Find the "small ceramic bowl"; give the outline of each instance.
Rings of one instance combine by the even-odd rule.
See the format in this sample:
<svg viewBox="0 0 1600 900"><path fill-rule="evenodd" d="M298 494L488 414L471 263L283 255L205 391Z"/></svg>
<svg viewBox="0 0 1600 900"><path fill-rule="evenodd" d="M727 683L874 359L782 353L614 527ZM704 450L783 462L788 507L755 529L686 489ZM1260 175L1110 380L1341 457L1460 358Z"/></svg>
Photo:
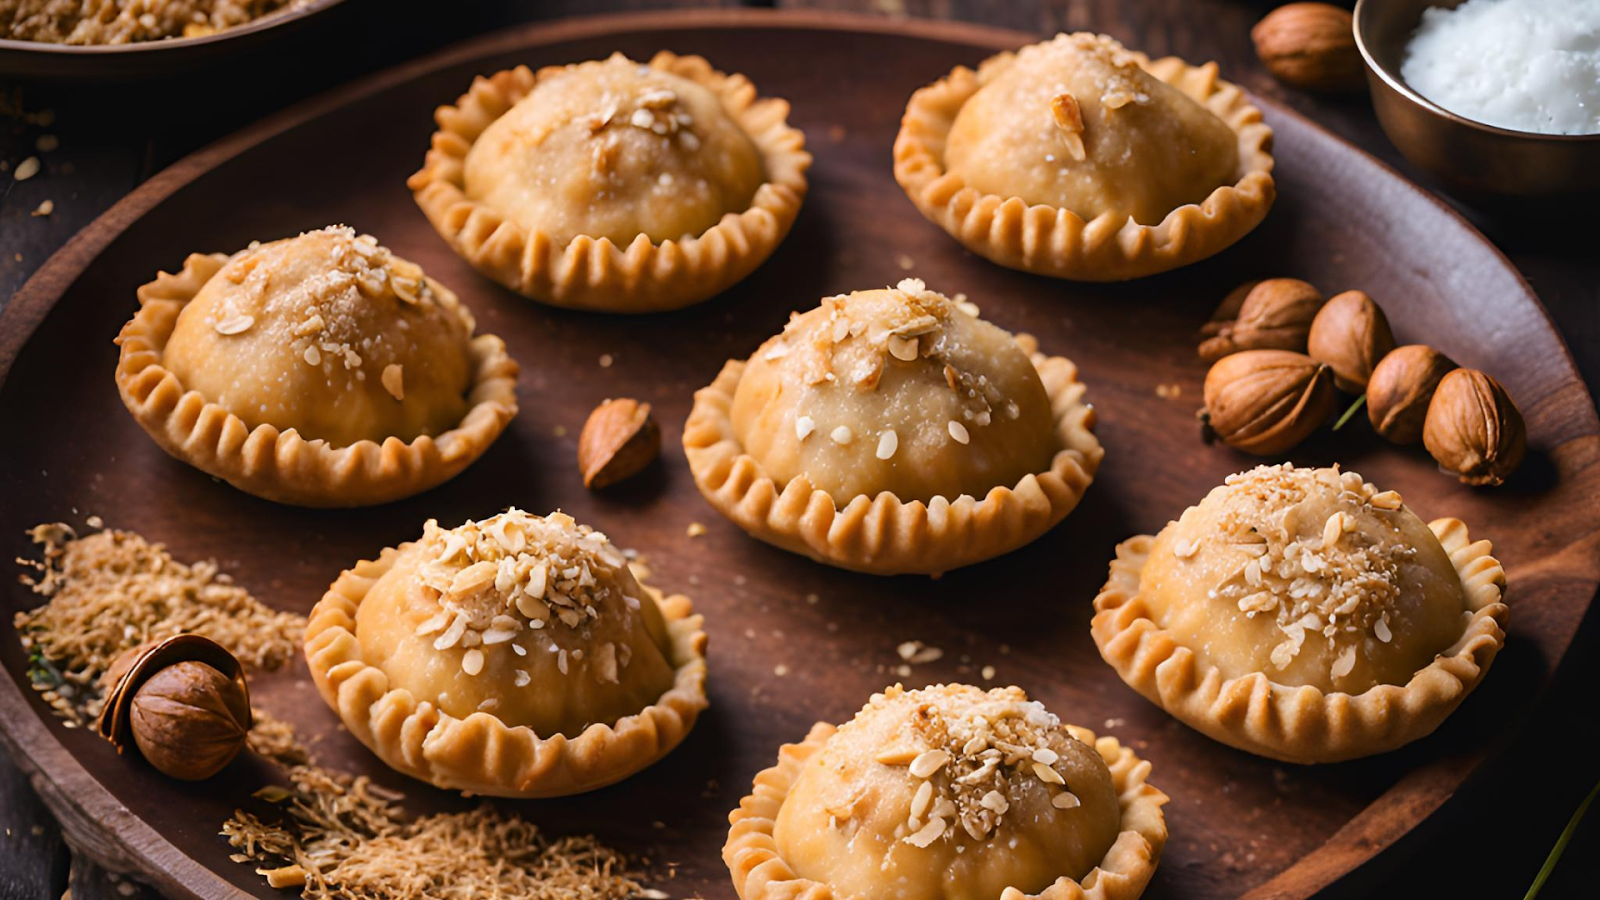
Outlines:
<svg viewBox="0 0 1600 900"><path fill-rule="evenodd" d="M1399 73L1407 44L1428 7L1454 8L1465 0L1359 0L1354 11L1354 35L1367 67L1368 82L1375 110L1383 130L1406 158L1457 190L1494 197L1548 199L1575 194L1600 192L1600 135L1550 135L1510 130L1479 123L1450 112L1422 97L1404 83Z"/></svg>

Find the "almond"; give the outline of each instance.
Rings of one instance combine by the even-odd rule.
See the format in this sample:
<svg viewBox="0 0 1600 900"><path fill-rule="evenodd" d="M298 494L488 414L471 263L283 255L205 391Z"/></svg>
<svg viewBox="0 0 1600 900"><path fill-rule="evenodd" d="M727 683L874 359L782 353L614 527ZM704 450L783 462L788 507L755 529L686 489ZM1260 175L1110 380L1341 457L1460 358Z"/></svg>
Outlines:
<svg viewBox="0 0 1600 900"><path fill-rule="evenodd" d="M646 468L660 453L660 428L651 415L651 405L626 398L605 400L592 411L580 435L578 447L578 461L585 488L600 489L624 480Z"/></svg>
<svg viewBox="0 0 1600 900"><path fill-rule="evenodd" d="M1276 80L1291 86L1308 90L1336 92L1360 90L1364 83L1364 67L1355 41L1352 16L1349 11L1326 3L1297 1L1275 9L1261 20L1250 32L1259 58Z"/></svg>

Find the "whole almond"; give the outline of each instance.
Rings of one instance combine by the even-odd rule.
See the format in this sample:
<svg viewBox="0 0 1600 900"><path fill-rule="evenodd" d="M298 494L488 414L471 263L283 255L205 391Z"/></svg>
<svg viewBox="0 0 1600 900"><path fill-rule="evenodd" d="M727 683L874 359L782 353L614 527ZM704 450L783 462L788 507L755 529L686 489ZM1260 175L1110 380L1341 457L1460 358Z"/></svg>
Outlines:
<svg viewBox="0 0 1600 900"><path fill-rule="evenodd" d="M1215 335L1200 344L1199 353L1204 360L1213 361L1242 350L1271 349L1304 352L1311 325L1323 303L1323 296L1309 283L1293 278L1275 278L1262 281L1252 287L1241 302L1236 320L1214 327Z"/></svg>
<svg viewBox="0 0 1600 900"><path fill-rule="evenodd" d="M641 471L655 459L660 449L660 427L651 415L651 405L627 398L605 400L591 412L580 435L578 446L578 462L585 487L599 489L615 484Z"/></svg>
<svg viewBox="0 0 1600 900"><path fill-rule="evenodd" d="M1303 354L1279 350L1250 350L1226 356L1211 367L1204 384L1205 419L1209 428L1224 442L1248 453L1267 456L1280 455L1308 437L1330 417L1336 400L1329 368Z"/></svg>
<svg viewBox="0 0 1600 900"><path fill-rule="evenodd" d="M1314 318L1308 337L1307 354L1328 366L1333 370L1336 387L1353 394L1364 393L1375 365L1394 348L1394 338L1385 314L1366 293L1352 289L1331 297Z"/></svg>
<svg viewBox="0 0 1600 900"><path fill-rule="evenodd" d="M1294 87L1317 91L1358 91L1364 85L1364 67L1354 37L1352 13L1339 7L1319 2L1296 2L1277 8L1264 17L1251 31L1258 56L1275 79Z"/></svg>

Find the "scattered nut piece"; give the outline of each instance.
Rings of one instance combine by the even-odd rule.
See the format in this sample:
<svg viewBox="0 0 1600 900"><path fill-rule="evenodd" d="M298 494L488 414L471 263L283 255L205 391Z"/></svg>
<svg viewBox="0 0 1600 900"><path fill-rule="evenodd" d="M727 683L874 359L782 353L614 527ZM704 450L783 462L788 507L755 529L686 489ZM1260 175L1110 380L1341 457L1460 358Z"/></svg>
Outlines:
<svg viewBox="0 0 1600 900"><path fill-rule="evenodd" d="M1313 285L1297 279L1277 278L1263 281L1254 286L1242 301L1237 318L1231 323L1223 323L1215 328L1216 334L1200 344L1199 353L1202 358L1212 362L1242 350L1268 349L1304 352L1312 323L1323 304L1323 297Z"/></svg>
<svg viewBox="0 0 1600 900"><path fill-rule="evenodd" d="M382 387L397 401L404 401L403 367L399 364L389 364L382 370L381 377Z"/></svg>
<svg viewBox="0 0 1600 900"><path fill-rule="evenodd" d="M1349 290L1330 298L1313 320L1307 340L1307 354L1332 368L1336 387L1356 395L1364 392L1374 368L1394 347L1394 338L1385 314L1367 294L1358 290Z"/></svg>
<svg viewBox="0 0 1600 900"><path fill-rule="evenodd" d="M41 165L39 159L35 156L30 156L23 160L16 168L13 174L14 179L19 182L27 180L35 176L40 171Z"/></svg>
<svg viewBox="0 0 1600 900"><path fill-rule="evenodd" d="M1525 424L1519 410L1500 384L1484 373L1470 369L1454 369L1441 379L1429 405L1424 424L1423 439L1425 446L1443 470L1456 474L1463 483L1476 486L1496 486L1502 484L1522 461L1526 447Z"/></svg>
<svg viewBox="0 0 1600 900"><path fill-rule="evenodd" d="M1204 385L1205 417L1208 429L1230 446L1257 455L1278 455L1297 445L1326 421L1334 409L1335 395L1329 368L1305 355L1281 350L1249 350L1224 357L1212 366Z"/></svg>
<svg viewBox="0 0 1600 900"><path fill-rule="evenodd" d="M1079 104L1071 93L1063 93L1054 97L1051 102L1051 110L1055 123L1060 131L1069 156L1080 163L1086 159L1086 151L1082 136L1084 131L1084 125Z"/></svg>
<svg viewBox="0 0 1600 900"><path fill-rule="evenodd" d="M1440 381L1457 366L1452 360L1427 345L1415 344L1396 348L1381 359L1373 370L1366 388L1368 418L1376 432L1388 440L1398 444L1413 444L1422 441L1424 422L1431 400Z"/></svg>
<svg viewBox="0 0 1600 900"><path fill-rule="evenodd" d="M1274 78L1291 86L1308 90L1336 92L1360 90L1364 84L1364 68L1355 40L1351 13L1339 7L1319 2L1296 2L1274 9L1250 31L1258 56Z"/></svg>
<svg viewBox="0 0 1600 900"><path fill-rule="evenodd" d="M52 215L54 208L54 204L53 200L45 199L30 213L34 217L46 217Z"/></svg>
<svg viewBox="0 0 1600 900"><path fill-rule="evenodd" d="M625 397L604 401L591 412L580 435L578 445L578 461L585 488L601 489L633 476L648 466L660 452L660 427L651 415L651 406Z"/></svg>

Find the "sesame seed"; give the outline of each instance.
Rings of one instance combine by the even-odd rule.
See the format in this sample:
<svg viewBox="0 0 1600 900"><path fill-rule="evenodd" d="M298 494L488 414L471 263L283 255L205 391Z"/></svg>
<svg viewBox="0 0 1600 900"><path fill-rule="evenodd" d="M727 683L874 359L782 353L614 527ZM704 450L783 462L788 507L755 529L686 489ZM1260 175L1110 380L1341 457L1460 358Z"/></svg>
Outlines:
<svg viewBox="0 0 1600 900"><path fill-rule="evenodd" d="M969 443L970 437L968 430L963 424L954 420L948 422L947 429L952 439L961 444L965 445Z"/></svg>

